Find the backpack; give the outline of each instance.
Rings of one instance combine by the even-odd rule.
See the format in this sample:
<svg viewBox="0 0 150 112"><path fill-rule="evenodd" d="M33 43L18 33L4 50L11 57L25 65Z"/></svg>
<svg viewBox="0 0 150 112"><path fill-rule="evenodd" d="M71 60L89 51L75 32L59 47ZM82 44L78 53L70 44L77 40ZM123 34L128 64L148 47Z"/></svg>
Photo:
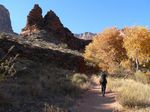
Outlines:
<svg viewBox="0 0 150 112"><path fill-rule="evenodd" d="M107 83L107 78L106 80L107 75L103 73L100 77L99 83L102 84L102 85Z"/></svg>

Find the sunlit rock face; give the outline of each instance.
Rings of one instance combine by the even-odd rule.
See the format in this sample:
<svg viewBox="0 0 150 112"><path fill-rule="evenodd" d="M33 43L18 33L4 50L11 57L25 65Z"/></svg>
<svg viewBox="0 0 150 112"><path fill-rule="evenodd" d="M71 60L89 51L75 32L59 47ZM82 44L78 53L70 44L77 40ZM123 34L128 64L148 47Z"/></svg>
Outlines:
<svg viewBox="0 0 150 112"><path fill-rule="evenodd" d="M25 28L23 28L21 34L26 35L27 35L32 32L34 32L40 29L42 29L43 23L42 9L38 6L40 5L35 4L37 5L34 5L34 7L29 13L27 17L27 22Z"/></svg>
<svg viewBox="0 0 150 112"><path fill-rule="evenodd" d="M38 4L35 4L33 8L29 13L27 17L27 22L25 28L23 28L21 34L24 35L29 35L31 33L35 32L39 30L45 30L49 32L56 33L61 33L61 34L65 31L64 28L64 27L59 18L52 10L48 11L46 15L43 18L42 14L42 10Z"/></svg>
<svg viewBox="0 0 150 112"><path fill-rule="evenodd" d="M28 38L32 37L29 35L33 35L31 34L39 32L42 30L46 31L49 36L47 35L48 38L52 38L53 37L54 42L56 40L60 42L58 43L63 43L67 44L68 48L74 49L77 50L83 50L87 44L89 44L90 41L78 39L79 38L75 38L74 34L67 28L62 24L59 18L52 10L48 11L44 17L42 15L42 10L39 6L38 4L35 4L33 8L29 13L27 17L27 22L25 28L22 29L21 35L26 37ZM55 36L55 40L54 39Z"/></svg>
<svg viewBox="0 0 150 112"><path fill-rule="evenodd" d="M74 36L80 39L87 40L92 40L92 39L96 34L97 33L86 32L84 33L78 34L74 34Z"/></svg>

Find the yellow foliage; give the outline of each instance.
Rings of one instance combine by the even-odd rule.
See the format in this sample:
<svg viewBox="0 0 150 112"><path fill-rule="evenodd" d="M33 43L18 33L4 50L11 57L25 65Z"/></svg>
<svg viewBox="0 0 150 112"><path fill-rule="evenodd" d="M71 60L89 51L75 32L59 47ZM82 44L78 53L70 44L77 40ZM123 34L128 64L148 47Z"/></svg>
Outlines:
<svg viewBox="0 0 150 112"><path fill-rule="evenodd" d="M137 26L135 27L125 28L124 31L124 46L127 52L128 57L131 59L136 60L134 59L138 58L140 63L146 62L150 61L150 31L148 29L144 27Z"/></svg>
<svg viewBox="0 0 150 112"><path fill-rule="evenodd" d="M105 70L110 70L112 67L112 69L119 64L120 64L121 60L125 59L126 57L126 52L124 48L122 46L123 42L123 38L121 34L120 36L120 31L116 28L109 28L111 29L107 29L103 32L94 37L94 38L91 44L89 44L86 48L84 56L87 60L92 62L96 64L101 68Z"/></svg>
<svg viewBox="0 0 150 112"><path fill-rule="evenodd" d="M116 28L112 28L104 30L103 32L99 34L94 37L92 43L89 44L86 48L84 55L85 59L99 66L101 69L106 70L110 73L112 73L112 72L116 70L114 69L121 65L124 68L128 70L134 70L130 68L132 68L135 67L134 62L137 61L141 62L139 64L146 68L149 68L150 62L150 32L147 28L138 26L134 27L128 27L121 30L119 30Z"/></svg>

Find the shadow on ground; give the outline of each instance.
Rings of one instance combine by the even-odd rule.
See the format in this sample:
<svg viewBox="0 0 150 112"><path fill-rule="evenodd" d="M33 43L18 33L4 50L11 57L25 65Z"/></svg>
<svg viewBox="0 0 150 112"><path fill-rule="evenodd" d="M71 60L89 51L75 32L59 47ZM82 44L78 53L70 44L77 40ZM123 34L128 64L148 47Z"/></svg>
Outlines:
<svg viewBox="0 0 150 112"><path fill-rule="evenodd" d="M77 104L77 112L113 112L115 109L114 102L115 104L115 93L107 92L105 97L102 97L100 90L100 86L97 84L96 83L92 84L93 86L86 92L82 98L82 99L79 100Z"/></svg>

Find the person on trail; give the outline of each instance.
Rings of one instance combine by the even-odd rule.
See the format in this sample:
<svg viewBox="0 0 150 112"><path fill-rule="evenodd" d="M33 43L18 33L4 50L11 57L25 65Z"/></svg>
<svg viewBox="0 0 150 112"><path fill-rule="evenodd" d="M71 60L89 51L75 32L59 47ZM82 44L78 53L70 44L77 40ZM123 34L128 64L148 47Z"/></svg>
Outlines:
<svg viewBox="0 0 150 112"><path fill-rule="evenodd" d="M107 81L107 73L106 72L102 72L100 75L100 82L102 95L104 98L106 89Z"/></svg>

